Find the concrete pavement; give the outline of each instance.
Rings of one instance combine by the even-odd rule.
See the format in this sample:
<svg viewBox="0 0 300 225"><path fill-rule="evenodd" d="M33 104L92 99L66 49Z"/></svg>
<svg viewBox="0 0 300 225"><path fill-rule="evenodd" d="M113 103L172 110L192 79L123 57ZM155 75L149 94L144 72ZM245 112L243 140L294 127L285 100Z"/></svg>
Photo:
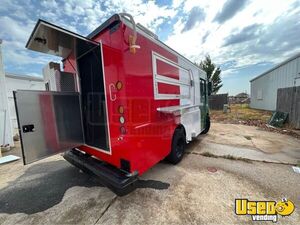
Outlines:
<svg viewBox="0 0 300 225"><path fill-rule="evenodd" d="M300 202L300 174L294 173L290 165L286 165L258 162L248 162L218 158L212 158L199 155L202 144L205 143L205 150L210 151L216 145L242 147L233 140L228 140L227 145L221 144L220 140L213 142L211 136L207 135L200 138L188 146L188 152L181 163L175 166L162 162L155 166L142 176L135 191L123 197L118 197L102 185L97 178L83 173L65 161L58 155L48 158L24 167L20 161L0 166L0 224L243 224L255 224L259 222L252 222L250 216L237 216L234 212L234 202L236 198L247 198L251 200L273 200L278 201L285 196L295 202L297 208L291 216L283 218L279 217L279 224L299 224L300 220L299 210ZM221 131L214 131L214 124L210 135ZM208 168L216 169L216 172L209 172L214 170ZM243 148L248 148L243 144ZM273 222L265 222L269 224Z"/></svg>
<svg viewBox="0 0 300 225"><path fill-rule="evenodd" d="M290 136L271 132L268 132L256 127L243 125L229 124L214 123L209 133L205 137L201 136L198 138L198 142L193 143L192 151L196 152L200 154L206 153L210 153L217 156L231 156L249 159L253 160L297 165L300 161L300 140Z"/></svg>

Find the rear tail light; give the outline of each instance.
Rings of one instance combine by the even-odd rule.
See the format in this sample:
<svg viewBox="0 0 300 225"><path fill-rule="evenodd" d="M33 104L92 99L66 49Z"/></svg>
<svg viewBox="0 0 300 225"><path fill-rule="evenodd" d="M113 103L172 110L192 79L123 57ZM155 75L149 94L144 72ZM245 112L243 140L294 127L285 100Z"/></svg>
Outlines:
<svg viewBox="0 0 300 225"><path fill-rule="evenodd" d="M122 116L120 116L119 120L121 124L124 124L125 122L125 118Z"/></svg>
<svg viewBox="0 0 300 225"><path fill-rule="evenodd" d="M118 81L116 84L116 86L117 90L121 90L121 89L123 85L121 81Z"/></svg>
<svg viewBox="0 0 300 225"><path fill-rule="evenodd" d="M126 128L123 126L121 126L125 123L125 119L123 115L124 113L124 108L121 104L118 108L118 112L121 114L119 118L119 122L121 123L120 132L122 135L126 134Z"/></svg>
<svg viewBox="0 0 300 225"><path fill-rule="evenodd" d="M120 129L121 134L126 134L126 130L125 127L121 126Z"/></svg>
<svg viewBox="0 0 300 225"><path fill-rule="evenodd" d="M123 106L119 106L118 111L121 115L122 114L124 113L124 107Z"/></svg>

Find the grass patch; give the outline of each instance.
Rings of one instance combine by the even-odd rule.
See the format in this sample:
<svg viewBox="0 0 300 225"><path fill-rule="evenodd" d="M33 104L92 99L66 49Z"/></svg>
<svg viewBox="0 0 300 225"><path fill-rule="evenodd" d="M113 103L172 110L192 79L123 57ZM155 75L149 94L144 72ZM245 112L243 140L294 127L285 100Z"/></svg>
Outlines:
<svg viewBox="0 0 300 225"><path fill-rule="evenodd" d="M251 163L251 160L246 158L231 156L233 155L227 155L221 156L215 155L209 152L203 152L205 153L201 153L199 154L205 157L218 158L222 158L232 160L236 160L243 161L249 163Z"/></svg>
<svg viewBox="0 0 300 225"><path fill-rule="evenodd" d="M205 153L201 153L199 154L206 157L210 157L217 158L219 157L209 152L203 152Z"/></svg>
<svg viewBox="0 0 300 225"><path fill-rule="evenodd" d="M222 112L224 111L212 110L211 109L210 114L213 121L219 122L236 123L253 121L264 124L268 122L272 114L272 112L263 110L259 110L250 108L248 104L231 104L230 107L230 112L224 113Z"/></svg>

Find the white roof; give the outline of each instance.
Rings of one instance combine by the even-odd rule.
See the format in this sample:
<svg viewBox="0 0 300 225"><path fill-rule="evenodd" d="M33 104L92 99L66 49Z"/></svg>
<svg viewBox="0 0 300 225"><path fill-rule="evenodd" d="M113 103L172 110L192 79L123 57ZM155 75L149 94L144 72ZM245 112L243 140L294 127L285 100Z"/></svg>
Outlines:
<svg viewBox="0 0 300 225"><path fill-rule="evenodd" d="M295 55L282 62L278 64L272 68L261 74L250 80L250 82L251 82L261 77L274 70L291 61L299 57L300 57L300 53L299 53Z"/></svg>
<svg viewBox="0 0 300 225"><path fill-rule="evenodd" d="M43 82L44 81L43 77L32 76L28 75L15 74L11 73L5 73L5 76L9 78L24 80L37 81Z"/></svg>

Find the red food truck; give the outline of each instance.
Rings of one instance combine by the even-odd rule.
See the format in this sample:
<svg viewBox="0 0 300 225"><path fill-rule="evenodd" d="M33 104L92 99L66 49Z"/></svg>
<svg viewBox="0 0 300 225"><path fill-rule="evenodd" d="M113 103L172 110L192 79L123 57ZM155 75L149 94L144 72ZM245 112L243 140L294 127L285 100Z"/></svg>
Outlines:
<svg viewBox="0 0 300 225"><path fill-rule="evenodd" d="M176 164L182 159L186 144L190 142L200 134L208 132L210 125L207 99L210 86L205 72L181 55L160 41L155 34L135 22L131 15L124 13L114 15L86 37L74 33L42 20L38 21L28 41L26 47L31 50L62 57L62 68L56 68L55 79L56 91L51 91L52 83L46 83L46 91L36 91L16 90L14 95L20 134L24 165L63 151L65 159L82 170L91 172L100 177L105 184L117 193L124 193L129 187L133 187L139 176L160 161L166 158L169 162Z"/></svg>

